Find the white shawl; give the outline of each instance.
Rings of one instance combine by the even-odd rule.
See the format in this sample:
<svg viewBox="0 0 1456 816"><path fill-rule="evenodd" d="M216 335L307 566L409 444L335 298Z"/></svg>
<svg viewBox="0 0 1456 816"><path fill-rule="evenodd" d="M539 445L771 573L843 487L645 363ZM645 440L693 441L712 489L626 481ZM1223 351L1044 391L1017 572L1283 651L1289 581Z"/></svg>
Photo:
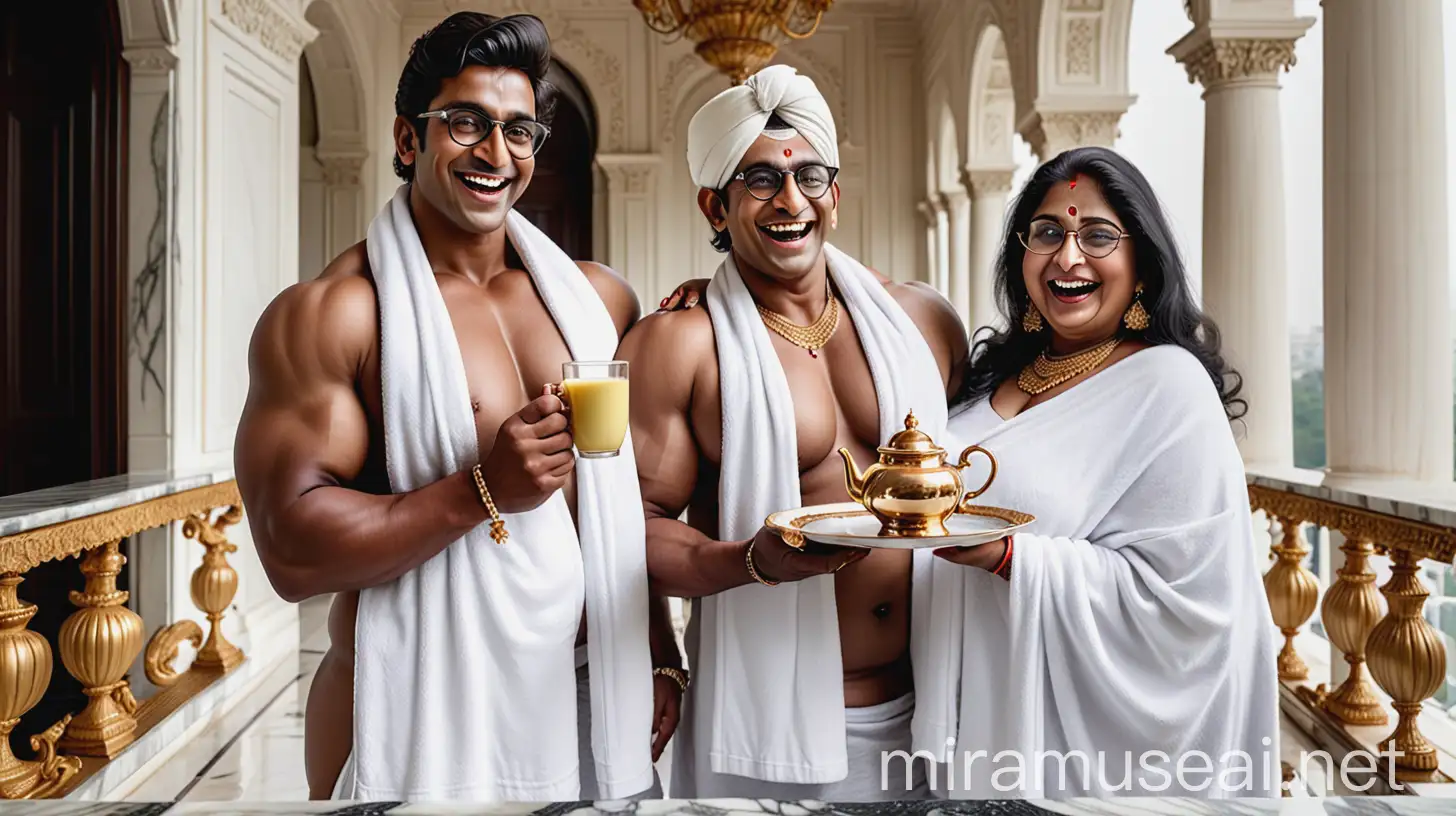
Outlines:
<svg viewBox="0 0 1456 816"><path fill-rule="evenodd" d="M964 566L962 632L933 646L963 655L955 676L936 685L959 688L959 729L948 730L931 715L954 701L916 696L926 710L915 722L915 747L944 758L952 733L960 753L943 787L954 797L1060 797L1077 795L1274 796L1279 795L1277 642L1257 563L1243 465L1211 379L1194 356L1175 346L1160 346L1138 352L1044 403L1004 421L982 400L950 421L956 445L979 443L991 449L1001 464L997 480L978 501L1027 511L1038 516L1029 533L1016 535L1010 582Z"/></svg>
<svg viewBox="0 0 1456 816"><path fill-rule="evenodd" d="M603 797L616 798L640 792L653 784L650 750L652 699L644 525L630 435L620 457L576 462L580 540L560 491L533 512L503 515L510 538L504 546L493 542L484 523L421 566L390 583L361 592L356 629L353 789L339 792L342 798L378 800L574 800L579 792L574 644L585 599L589 633L593 749ZM392 491L407 492L472 466L479 458L477 434L462 358L448 312L413 224L405 184L370 225L367 247L381 314L381 365L386 462ZM575 359L612 359L618 336L606 307L578 267L541 232L512 210L507 231Z"/></svg>
<svg viewBox="0 0 1456 816"><path fill-rule="evenodd" d="M827 784L847 776L842 662L832 575L770 587L751 584L697 600L687 642L696 679L676 742L678 751L697 752L684 765L773 782ZM750 294L730 254L706 290L720 372L722 435L719 536L723 541L752 538L772 512L801 505L794 408L784 371ZM829 272L845 302L866 355L877 395L882 439L903 428L905 416L913 409L923 430L938 438L946 422L944 385L931 350L913 322L870 270L832 246L826 246ZM694 780L674 777L673 796L693 796Z"/></svg>

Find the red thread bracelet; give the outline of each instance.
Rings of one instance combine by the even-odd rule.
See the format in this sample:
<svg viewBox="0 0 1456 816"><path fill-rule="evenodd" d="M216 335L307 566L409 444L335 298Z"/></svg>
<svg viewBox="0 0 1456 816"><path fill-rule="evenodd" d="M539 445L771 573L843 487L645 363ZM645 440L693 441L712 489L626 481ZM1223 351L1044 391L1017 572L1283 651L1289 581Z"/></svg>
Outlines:
<svg viewBox="0 0 1456 816"><path fill-rule="evenodd" d="M1004 539L1006 543L1006 548L1001 561L996 568L992 570L992 574L1003 578L1002 572L1010 563L1012 555L1014 538L1007 535Z"/></svg>

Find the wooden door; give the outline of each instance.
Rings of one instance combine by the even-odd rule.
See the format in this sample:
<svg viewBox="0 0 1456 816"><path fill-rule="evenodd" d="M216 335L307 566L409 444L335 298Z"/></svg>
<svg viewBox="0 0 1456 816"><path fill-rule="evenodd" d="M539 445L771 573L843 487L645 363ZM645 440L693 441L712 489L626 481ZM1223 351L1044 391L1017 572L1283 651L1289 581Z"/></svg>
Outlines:
<svg viewBox="0 0 1456 816"><path fill-rule="evenodd" d="M574 260L605 260L592 258L592 210L594 149L585 116L575 101L564 95L559 99L550 137L537 155L533 178L525 193L516 203L515 208L550 237Z"/></svg>
<svg viewBox="0 0 1456 816"><path fill-rule="evenodd" d="M5 67L0 82L0 251L0 496L116 474L125 469L125 346L122 339L122 280L123 110L127 72L121 53L116 0L71 0L63 2L0 2L0 49Z"/></svg>

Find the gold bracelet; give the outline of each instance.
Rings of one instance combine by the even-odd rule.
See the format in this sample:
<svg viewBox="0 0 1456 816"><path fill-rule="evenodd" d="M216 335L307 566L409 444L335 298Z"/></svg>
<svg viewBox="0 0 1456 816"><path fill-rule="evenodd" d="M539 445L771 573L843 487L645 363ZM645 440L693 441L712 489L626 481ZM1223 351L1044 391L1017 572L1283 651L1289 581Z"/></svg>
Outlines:
<svg viewBox="0 0 1456 816"><path fill-rule="evenodd" d="M479 496L491 518L491 537L499 544L504 544L507 540L509 535L505 527L505 522L500 516L483 478L480 464L476 464L471 470Z"/></svg>
<svg viewBox="0 0 1456 816"><path fill-rule="evenodd" d="M755 566L753 558L753 549L756 542L756 538L751 540L746 552L746 557L745 557L748 573L757 582L766 586L776 586L781 582L768 580L759 573Z"/></svg>
<svg viewBox="0 0 1456 816"><path fill-rule="evenodd" d="M689 684L689 678L687 673L683 670L670 667L655 667L652 672L654 676L660 675L669 677L675 681L679 687L681 692L686 692Z"/></svg>

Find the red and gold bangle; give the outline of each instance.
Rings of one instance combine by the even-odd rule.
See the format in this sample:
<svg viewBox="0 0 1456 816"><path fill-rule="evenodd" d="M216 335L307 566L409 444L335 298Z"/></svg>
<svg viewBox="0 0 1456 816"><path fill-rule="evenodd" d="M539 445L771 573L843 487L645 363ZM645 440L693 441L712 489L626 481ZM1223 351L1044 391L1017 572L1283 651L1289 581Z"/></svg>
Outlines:
<svg viewBox="0 0 1456 816"><path fill-rule="evenodd" d="M1002 559L996 568L992 570L992 574L1009 580L1010 567L1012 559L1014 538L1007 535L1004 539L1006 546Z"/></svg>

